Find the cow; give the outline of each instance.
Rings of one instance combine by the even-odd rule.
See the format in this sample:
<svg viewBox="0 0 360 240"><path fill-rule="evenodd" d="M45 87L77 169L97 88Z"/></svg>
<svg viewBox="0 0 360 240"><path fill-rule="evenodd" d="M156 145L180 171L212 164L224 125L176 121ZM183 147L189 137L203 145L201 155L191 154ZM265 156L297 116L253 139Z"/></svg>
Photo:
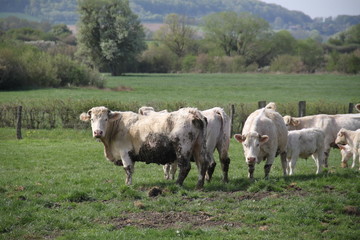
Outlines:
<svg viewBox="0 0 360 240"><path fill-rule="evenodd" d="M353 155L353 162L351 168L354 168L355 166L356 159L359 159L359 164L360 162L360 130L356 131L352 131L344 128L341 128L338 133L336 138L335 143L339 145L349 145L351 151ZM360 166L359 169L360 171Z"/></svg>
<svg viewBox="0 0 360 240"><path fill-rule="evenodd" d="M128 112L112 111L107 108L103 107L93 107L86 113L81 113L80 119L86 122L91 121L92 133L94 138L100 139L104 146L104 153L106 158L117 165L123 166L126 173L126 178L125 183L129 185L132 184L132 175L134 171L134 164L139 161L147 163L167 164L177 161L180 171L176 184L182 185L189 172L191 167L190 158L194 157L198 170L198 177L197 188L202 188L204 184L205 174L209 164L209 160L206 155L206 120L202 114L196 108L184 108L172 113L150 116L145 116L132 112Z"/></svg>
<svg viewBox="0 0 360 240"><path fill-rule="evenodd" d="M353 158L353 154L351 149L349 145L348 144L344 145L339 144L338 147L339 147L342 158L341 161L341 167L343 168L347 168L348 166L348 161L352 156ZM353 162L354 164L354 159Z"/></svg>
<svg viewBox="0 0 360 240"><path fill-rule="evenodd" d="M328 159L331 147L336 147L335 140L338 132L341 128L345 128L351 130L355 130L360 128L360 114L342 114L332 115L320 114L318 115L314 115L302 117L298 117L284 116L283 118L288 130L299 130L305 128L318 128L324 131L325 135L324 145L325 147L325 156L324 163L325 167L328 167Z"/></svg>
<svg viewBox="0 0 360 240"><path fill-rule="evenodd" d="M287 162L287 167L286 171L287 175L293 175L296 164L298 157L306 159L311 155L314 160L317 167L316 174L320 174L323 163L322 165L325 156L324 147L324 142L325 136L324 132L320 129L312 128L307 129L295 130L288 132L288 137L286 150Z"/></svg>
<svg viewBox="0 0 360 240"><path fill-rule="evenodd" d="M222 170L223 174L223 181L228 183L228 174L230 159L228 155L228 151L230 142L230 138L231 120L222 108L218 107L216 107L209 109L200 112L206 117L207 121L206 145L208 156L210 160L210 164L206 174L206 178L209 182L212 177L216 164L213 154L216 148L218 152ZM173 179L176 172L176 163L171 164L166 164L164 167L164 174L166 179ZM167 109L159 112L155 112L154 108L145 106L139 109L139 113L144 115L159 114L166 113Z"/></svg>
<svg viewBox="0 0 360 240"><path fill-rule="evenodd" d="M234 138L243 145L246 164L248 165L248 177L252 180L255 167L255 163L259 163L264 160L266 160L264 168L265 174L265 178L269 177L270 170L276 156L280 153L284 175L286 174L286 148L288 133L287 129L281 115L275 111L276 107L275 103L269 103L265 108L259 109L250 114L246 120L243 129L242 134L235 134Z"/></svg>

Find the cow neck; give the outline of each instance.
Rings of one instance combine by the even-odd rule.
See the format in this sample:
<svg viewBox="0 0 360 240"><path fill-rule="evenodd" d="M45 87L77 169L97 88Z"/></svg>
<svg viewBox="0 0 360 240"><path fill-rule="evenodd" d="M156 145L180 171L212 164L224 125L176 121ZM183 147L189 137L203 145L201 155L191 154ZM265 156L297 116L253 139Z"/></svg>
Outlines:
<svg viewBox="0 0 360 240"><path fill-rule="evenodd" d="M110 161L114 161L117 160L113 157L110 144L111 142L115 137L117 131L116 130L118 125L119 120L116 120L116 121L109 123L106 130L106 136L102 138L101 139L102 142L104 146L104 152L106 156Z"/></svg>

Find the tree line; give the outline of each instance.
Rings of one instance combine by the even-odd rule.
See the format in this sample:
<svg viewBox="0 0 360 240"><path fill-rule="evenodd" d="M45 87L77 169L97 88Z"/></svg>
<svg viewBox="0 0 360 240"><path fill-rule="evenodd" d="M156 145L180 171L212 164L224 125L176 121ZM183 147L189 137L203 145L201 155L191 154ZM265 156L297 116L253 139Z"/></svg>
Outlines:
<svg viewBox="0 0 360 240"><path fill-rule="evenodd" d="M265 72L310 73L327 71L351 74L358 74L360 67L360 24L355 25L331 38L324 44L316 34L306 39L295 39L291 33L285 30L277 31L273 30L269 23L263 19L247 13L225 12L213 13L202 18L200 25L196 25L193 18L177 14L167 15L161 28L153 34L146 34L139 18L132 10L128 1L110 0L78 0L80 17L76 39L65 24L49 25L42 23L30 23L23 20L6 19L1 21L0 43L0 88L7 89L17 86L48 86L83 85L94 84L100 86L104 83L99 79L98 71L109 72L113 75L119 75L129 72L158 72L162 73L173 72L228 72L235 73L260 71ZM61 69L65 67L76 66L72 69L61 75ZM86 72L90 73L92 81L86 81ZM36 62L30 59L37 59L36 68L30 65ZM21 54L17 49L24 49L25 54ZM30 69L38 69L37 72Z"/></svg>

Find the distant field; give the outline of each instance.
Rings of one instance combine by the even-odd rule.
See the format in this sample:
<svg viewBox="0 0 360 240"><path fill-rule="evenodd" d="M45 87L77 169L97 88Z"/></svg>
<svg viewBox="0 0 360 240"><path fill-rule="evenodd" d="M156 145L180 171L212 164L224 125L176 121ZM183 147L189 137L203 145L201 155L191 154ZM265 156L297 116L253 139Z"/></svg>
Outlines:
<svg viewBox="0 0 360 240"><path fill-rule="evenodd" d="M0 18L6 18L10 16L14 16L20 18L25 19L29 21L34 21L39 22L42 20L39 18L35 17L25 14L21 13L9 12L0 12Z"/></svg>
<svg viewBox="0 0 360 240"><path fill-rule="evenodd" d="M113 77L107 76L106 88L117 88L119 91L79 88L43 89L24 91L14 91L0 92L0 103L20 101L25 100L63 99L86 100L97 99L122 101L127 103L132 102L137 102L141 104L150 104L156 102L184 102L193 105L200 103L208 103L212 105L227 105L233 103L255 103L261 100L270 101L274 101L278 103L295 103L302 100L310 102L316 102L320 101L347 104L350 102L360 102L360 75L355 76L328 74L295 75L281 74L129 74L129 75L118 77Z"/></svg>
<svg viewBox="0 0 360 240"><path fill-rule="evenodd" d="M329 163L330 167L324 173L315 176L315 161L299 159L294 176L283 178L279 158L276 159L270 174L270 180L264 180L264 163L256 165L254 182L247 180L247 169L240 144L231 139L230 152L231 160L228 185L220 181L221 177L220 164L215 170L212 183L206 183L203 191L194 190L197 179L197 171L194 163L183 187L179 187L172 181L164 180L161 165L137 163L133 178L134 186L128 187L124 185L125 174L123 169L104 160L102 144L92 139L90 131L60 129L50 130L23 130L24 139L20 141L15 139L15 130L0 128L0 239L140 239L235 239L268 239L272 240L285 239L341 239L354 240L360 237L360 175L357 169L340 169L340 155L338 150L332 150ZM161 188L162 194L153 198L147 194L155 187Z"/></svg>

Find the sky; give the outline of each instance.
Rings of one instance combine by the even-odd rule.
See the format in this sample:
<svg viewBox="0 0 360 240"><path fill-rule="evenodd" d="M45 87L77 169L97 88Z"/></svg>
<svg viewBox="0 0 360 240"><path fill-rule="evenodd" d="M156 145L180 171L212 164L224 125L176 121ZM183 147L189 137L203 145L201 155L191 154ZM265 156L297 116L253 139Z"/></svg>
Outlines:
<svg viewBox="0 0 360 240"><path fill-rule="evenodd" d="M312 18L319 17L330 17L330 16L334 17L338 15L360 15L360 0L260 0L267 3L274 3L282 6L290 10L295 10L300 11L308 15Z"/></svg>

